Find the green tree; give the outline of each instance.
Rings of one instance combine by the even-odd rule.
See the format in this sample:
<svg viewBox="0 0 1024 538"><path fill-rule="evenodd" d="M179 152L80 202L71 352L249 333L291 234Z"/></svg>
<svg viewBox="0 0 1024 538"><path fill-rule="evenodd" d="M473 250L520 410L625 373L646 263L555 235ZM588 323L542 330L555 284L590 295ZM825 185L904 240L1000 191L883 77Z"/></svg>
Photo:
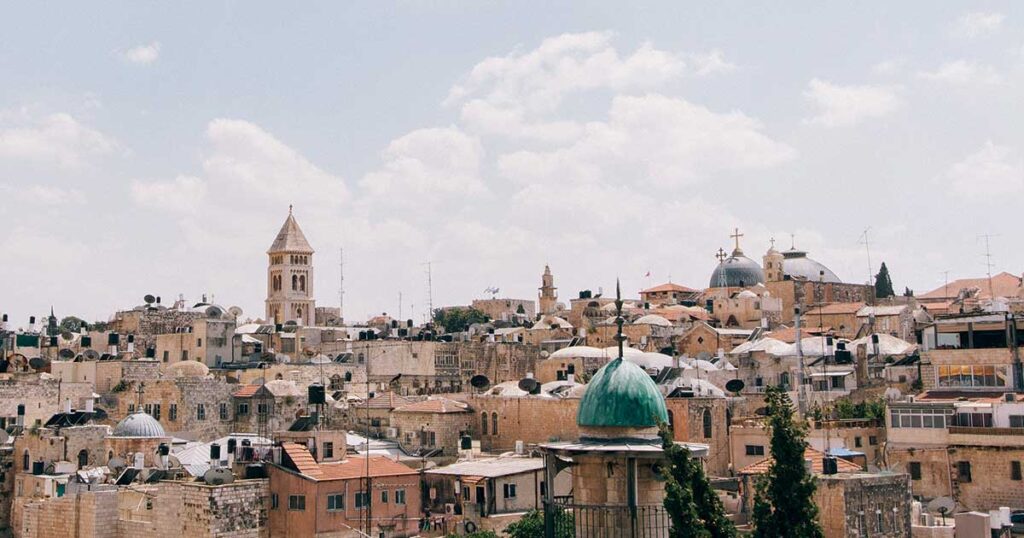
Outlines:
<svg viewBox="0 0 1024 538"><path fill-rule="evenodd" d="M903 294L904 297L913 297L914 295L914 291L908 287L905 287L905 290Z"/></svg>
<svg viewBox="0 0 1024 538"><path fill-rule="evenodd" d="M675 443L670 428L665 424L660 424L659 431L665 456L666 496L664 505L672 521L671 538L731 538L738 536L735 527L726 515L723 505L711 485L699 461L691 457L688 449Z"/></svg>
<svg viewBox="0 0 1024 538"><path fill-rule="evenodd" d="M771 435L770 447L772 460L767 472L757 481L753 514L755 538L775 538L781 536L796 538L823 538L824 534L817 520L818 509L814 502L813 497L816 487L814 476L805 469L804 456L806 444L807 425L795 419L791 400L786 393L775 387L770 387L766 392L768 416L768 425Z"/></svg>
<svg viewBox="0 0 1024 538"><path fill-rule="evenodd" d="M876 298L887 298L895 296L891 279L885 262L883 262L878 273L875 275L875 283L874 285Z"/></svg>
<svg viewBox="0 0 1024 538"><path fill-rule="evenodd" d="M59 328L61 332L78 332L85 323L82 319L75 316L66 316L59 323Z"/></svg>
<svg viewBox="0 0 1024 538"><path fill-rule="evenodd" d="M452 307L435 309L433 315L433 322L438 325L444 328L446 332L450 333L466 331L473 323L484 323L490 320L482 311L469 307Z"/></svg>
<svg viewBox="0 0 1024 538"><path fill-rule="evenodd" d="M537 510L530 510L519 520L507 526L503 532L511 538L544 538L544 520L543 513ZM571 538L575 536L575 528L574 517L571 512L558 511L554 517L555 538Z"/></svg>

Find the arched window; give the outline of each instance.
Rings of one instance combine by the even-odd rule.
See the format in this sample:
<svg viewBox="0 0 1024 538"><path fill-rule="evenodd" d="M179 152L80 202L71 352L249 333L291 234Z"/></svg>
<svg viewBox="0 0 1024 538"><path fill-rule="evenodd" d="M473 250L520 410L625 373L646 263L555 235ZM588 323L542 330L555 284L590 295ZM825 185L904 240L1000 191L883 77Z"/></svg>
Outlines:
<svg viewBox="0 0 1024 538"><path fill-rule="evenodd" d="M23 454L23 471L27 471L26 472L30 470L30 454L28 450L26 449Z"/></svg>
<svg viewBox="0 0 1024 538"><path fill-rule="evenodd" d="M674 433L674 429L675 423L674 418L674 414L672 410L668 410L667 412L668 416L668 423L669 431L673 433Z"/></svg>
<svg viewBox="0 0 1024 538"><path fill-rule="evenodd" d="M79 451L77 459L78 459L78 465L79 469L85 468L88 464L89 455L87 449L83 449Z"/></svg>
<svg viewBox="0 0 1024 538"><path fill-rule="evenodd" d="M293 291L297 291L298 287L298 276L296 275L292 275L292 289Z"/></svg>
<svg viewBox="0 0 1024 538"><path fill-rule="evenodd" d="M703 412L703 434L704 438L712 438L712 415L710 409L705 409Z"/></svg>
<svg viewBox="0 0 1024 538"><path fill-rule="evenodd" d="M481 431L482 435L488 435L488 414L485 412L481 412Z"/></svg>
<svg viewBox="0 0 1024 538"><path fill-rule="evenodd" d="M496 412L492 412L492 435L498 435L498 416Z"/></svg>
<svg viewBox="0 0 1024 538"><path fill-rule="evenodd" d="M346 371L344 375L344 379L346 382L350 382L352 379L352 372L350 371Z"/></svg>
<svg viewBox="0 0 1024 538"><path fill-rule="evenodd" d="M301 275L299 278L299 285L300 291L305 291L306 289L306 280L305 275Z"/></svg>

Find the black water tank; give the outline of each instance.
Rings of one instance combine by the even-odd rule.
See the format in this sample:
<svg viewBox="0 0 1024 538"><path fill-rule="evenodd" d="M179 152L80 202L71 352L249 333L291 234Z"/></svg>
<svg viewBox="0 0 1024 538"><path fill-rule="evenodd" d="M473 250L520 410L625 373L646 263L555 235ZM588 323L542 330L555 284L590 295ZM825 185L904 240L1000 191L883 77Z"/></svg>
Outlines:
<svg viewBox="0 0 1024 538"><path fill-rule="evenodd" d="M108 345L113 346L118 345L120 342L120 337L118 333L112 333L108 334Z"/></svg>
<svg viewBox="0 0 1024 538"><path fill-rule="evenodd" d="M837 458L833 456L826 456L823 460L823 475L834 475L838 473L838 467Z"/></svg>
<svg viewBox="0 0 1024 538"><path fill-rule="evenodd" d="M42 475L44 472L45 465L43 461L36 461L32 463L32 475Z"/></svg>
<svg viewBox="0 0 1024 538"><path fill-rule="evenodd" d="M229 438L227 442L227 450L228 454L234 454L236 450L237 442L238 441L234 438Z"/></svg>
<svg viewBox="0 0 1024 538"><path fill-rule="evenodd" d="M468 435L463 435L461 438L460 449L465 450L470 450L472 447L472 438Z"/></svg>
<svg viewBox="0 0 1024 538"><path fill-rule="evenodd" d="M308 390L308 400L310 404L326 404L325 391L325 387L319 383L309 385Z"/></svg>
<svg viewBox="0 0 1024 538"><path fill-rule="evenodd" d="M90 348L92 344L91 341L91 337L89 336L82 336L81 339L81 346L84 348Z"/></svg>
<svg viewBox="0 0 1024 538"><path fill-rule="evenodd" d="M220 460L221 452L221 447L218 443L213 443L210 447L210 460Z"/></svg>

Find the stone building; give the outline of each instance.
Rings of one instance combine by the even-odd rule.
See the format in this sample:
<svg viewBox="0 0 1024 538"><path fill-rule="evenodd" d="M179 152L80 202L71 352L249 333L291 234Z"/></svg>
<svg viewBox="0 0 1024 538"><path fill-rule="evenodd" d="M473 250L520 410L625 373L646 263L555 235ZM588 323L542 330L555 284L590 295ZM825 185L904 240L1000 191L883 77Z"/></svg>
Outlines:
<svg viewBox="0 0 1024 538"><path fill-rule="evenodd" d="M552 315L556 313L558 309L557 298L557 289L554 285L553 278L549 265L545 265L544 272L542 276L542 284L539 290L538 300L539 308L539 313L543 315Z"/></svg>
<svg viewBox="0 0 1024 538"><path fill-rule="evenodd" d="M273 242L267 252L269 259L267 278L266 318L269 322L281 324L293 321L300 325L313 325L315 313L313 258L314 251L296 222L289 206L289 214Z"/></svg>
<svg viewBox="0 0 1024 538"><path fill-rule="evenodd" d="M236 322L234 316L215 305L204 305L197 308L203 311L204 315L193 320L190 326L174 333L159 334L154 336L154 348L153 357L161 363L163 368L180 361L199 361L210 367L217 367L224 363L233 362L241 357L241 339L235 339Z"/></svg>
<svg viewBox="0 0 1024 538"><path fill-rule="evenodd" d="M719 354L719 350L728 353L751 337L752 331L745 329L713 327L705 322L697 322L690 329L675 339L675 349L680 353L694 358L703 352L712 356Z"/></svg>
<svg viewBox="0 0 1024 538"><path fill-rule="evenodd" d="M826 538L842 538L866 536L885 538L904 538L911 535L911 508L912 500L909 484L909 477L905 473L889 474L842 473L833 475L822 475L818 477L814 499L819 509L819 519Z"/></svg>
<svg viewBox="0 0 1024 538"><path fill-rule="evenodd" d="M524 320L531 320L535 319L536 313L536 305L534 301L526 299L494 298L490 299L474 299L471 304L471 308L478 310L486 315L489 319L508 322L519 319Z"/></svg>
<svg viewBox="0 0 1024 538"><path fill-rule="evenodd" d="M19 405L24 405L25 413L24 424L28 429L37 424L41 425L54 415L62 410L64 403L70 400L72 406L79 409L84 408L85 401L92 398L93 386L91 382L64 382L51 378L45 379L37 374L0 374L0 419L6 419L6 424L14 424Z"/></svg>
<svg viewBox="0 0 1024 538"><path fill-rule="evenodd" d="M186 432L200 439L213 439L225 436L234 430L231 393L238 387L209 376L207 366L195 361L175 364L168 372L172 378L130 383L123 391L116 393L117 406L111 412L112 418L117 419L142 410L154 417L167 432Z"/></svg>
<svg viewBox="0 0 1024 538"><path fill-rule="evenodd" d="M707 299L711 304L711 314L720 327L730 328L753 329L762 327L769 328L777 326L782 321L782 301L772 296L769 290L762 284L758 284L739 291L731 291L727 288L720 288L710 292Z"/></svg>
<svg viewBox="0 0 1024 538"><path fill-rule="evenodd" d="M648 308L653 308L672 305L687 305L691 306L699 303L702 295L701 291L670 282L661 285L645 289L639 292L641 301Z"/></svg>
<svg viewBox="0 0 1024 538"><path fill-rule="evenodd" d="M292 443L281 443L281 461L268 465L270 489L269 524L271 536L299 536L341 538L372 536L407 537L417 534L422 511L420 480L417 471L382 456L352 456L340 462L318 463L304 446Z"/></svg>
<svg viewBox="0 0 1024 538"><path fill-rule="evenodd" d="M468 404L442 397L432 397L426 400L405 405L394 409L391 413L391 426L403 448L412 453L429 454L433 457L454 457L457 453L462 435L472 432L474 421L474 411Z"/></svg>

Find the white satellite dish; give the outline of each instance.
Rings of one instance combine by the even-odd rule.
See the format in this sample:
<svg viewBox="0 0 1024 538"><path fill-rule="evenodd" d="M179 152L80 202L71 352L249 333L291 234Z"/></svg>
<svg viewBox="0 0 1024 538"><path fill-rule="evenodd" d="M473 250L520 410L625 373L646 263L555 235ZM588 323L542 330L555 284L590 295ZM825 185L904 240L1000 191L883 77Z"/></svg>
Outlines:
<svg viewBox="0 0 1024 538"><path fill-rule="evenodd" d="M945 516L952 513L955 509L956 505L956 501L949 497L937 497L929 502L925 508L931 513L938 514L943 518L943 524L945 524Z"/></svg>
<svg viewBox="0 0 1024 538"><path fill-rule="evenodd" d="M180 468L181 466L180 460L175 456L171 455L172 456L168 456L168 468Z"/></svg>
<svg viewBox="0 0 1024 538"><path fill-rule="evenodd" d="M228 309L228 313L232 315L232 316L236 318L241 316L243 314L243 310L239 307L237 306L233 306Z"/></svg>

